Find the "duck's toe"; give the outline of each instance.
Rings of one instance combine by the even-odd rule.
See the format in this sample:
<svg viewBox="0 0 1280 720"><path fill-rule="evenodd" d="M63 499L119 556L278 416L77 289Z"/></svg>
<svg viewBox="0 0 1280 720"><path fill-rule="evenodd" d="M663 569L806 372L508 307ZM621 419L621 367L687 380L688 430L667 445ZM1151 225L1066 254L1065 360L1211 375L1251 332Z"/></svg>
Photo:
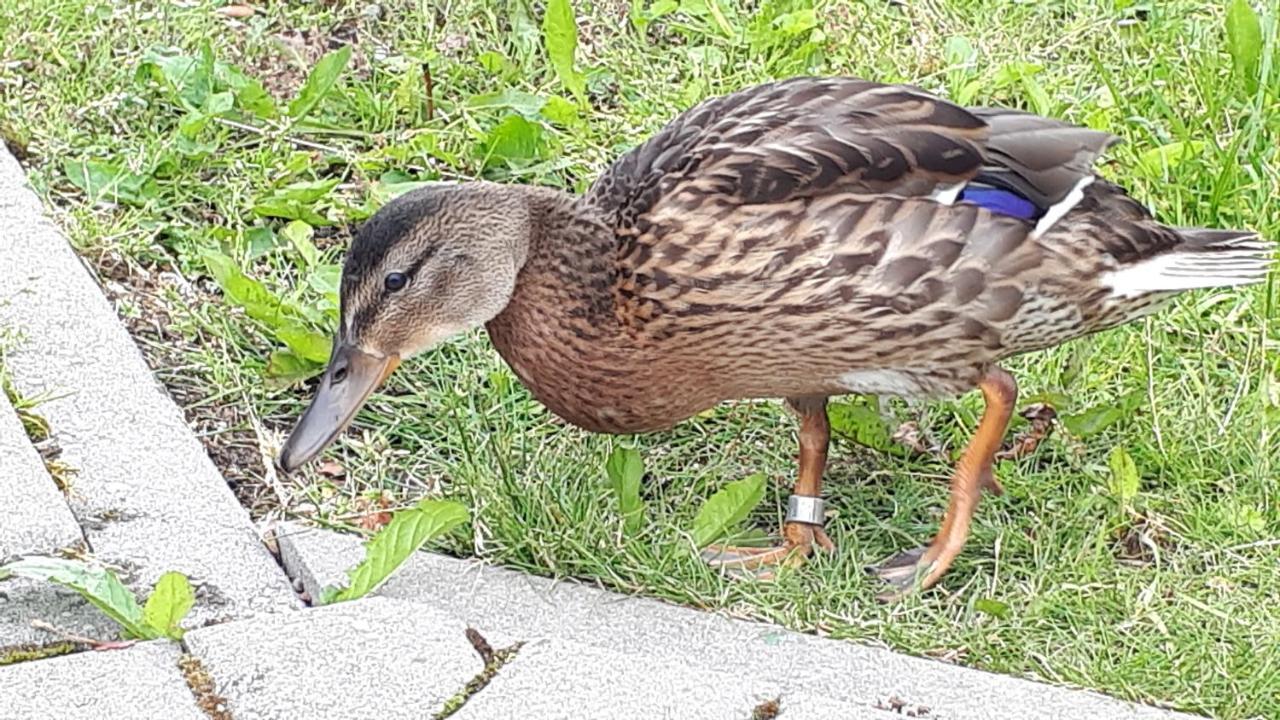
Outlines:
<svg viewBox="0 0 1280 720"><path fill-rule="evenodd" d="M922 581L929 575L935 564L932 559L926 559L928 547L919 547L898 553L877 566L867 567L868 572L884 581L890 587L876 596L879 601L886 602L897 600L921 588Z"/></svg>

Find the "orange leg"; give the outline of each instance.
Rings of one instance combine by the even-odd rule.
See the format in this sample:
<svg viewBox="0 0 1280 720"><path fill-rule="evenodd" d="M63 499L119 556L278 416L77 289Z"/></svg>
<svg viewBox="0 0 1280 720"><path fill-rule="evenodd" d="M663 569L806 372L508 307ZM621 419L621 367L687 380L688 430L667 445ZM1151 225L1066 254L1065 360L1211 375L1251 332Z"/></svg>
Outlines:
<svg viewBox="0 0 1280 720"><path fill-rule="evenodd" d="M703 558L712 566L753 572L757 577L766 578L772 575L771 567L781 565L794 566L802 563L812 553L814 544L826 551L834 551L834 545L822 527L821 488L830 436L830 429L826 408L826 398L793 398L786 401L800 417L798 478L789 505L788 517L782 528L783 543L773 548L748 548L710 545L703 553Z"/></svg>
<svg viewBox="0 0 1280 720"><path fill-rule="evenodd" d="M1016 382L1010 374L994 366L979 384L986 402L986 408L975 434L962 456L952 477L950 503L940 529L928 548L919 548L895 555L873 571L891 585L892 589L878 596L883 600L896 599L915 589L924 589L933 585L946 571L963 548L969 533L972 519L983 490L987 489L998 495L1003 491L993 475L993 463L1009 424L1017 396Z"/></svg>

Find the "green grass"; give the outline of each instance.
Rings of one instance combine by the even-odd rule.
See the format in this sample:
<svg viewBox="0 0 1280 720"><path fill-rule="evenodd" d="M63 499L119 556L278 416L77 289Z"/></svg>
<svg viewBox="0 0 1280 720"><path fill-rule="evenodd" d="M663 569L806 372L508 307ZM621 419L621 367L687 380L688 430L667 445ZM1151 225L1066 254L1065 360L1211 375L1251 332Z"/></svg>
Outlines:
<svg viewBox="0 0 1280 720"><path fill-rule="evenodd" d="M213 11L217 3L108 3L89 0L9 0L0 7L0 130L27 153L34 183L104 280L125 318L254 513L352 525L383 505L406 506L429 494L462 499L474 510L470 536L455 535L450 550L541 573L588 578L618 588L976 666L1231 718L1280 717L1280 573L1280 441L1280 326L1275 285L1193 294L1148 321L1009 363L1029 401L1047 397L1070 419L1033 456L999 467L1007 495L983 502L970 544L939 589L896 605L880 605L862 567L929 539L946 504L947 463L838 442L828 476L829 529L841 551L770 583L726 580L701 565L690 550L686 533L701 502L729 481L762 471L771 482L749 525L773 530L781 520L795 453L794 423L776 403L729 404L665 433L628 440L589 435L559 423L524 391L479 333L408 363L371 402L348 437L331 452L346 474L276 478L260 464L301 410L309 391L292 380L319 367L285 350L270 312L250 317L221 298L200 254L217 248L288 303L292 321L307 332L329 332L335 310L324 288L341 256L347 229L408 180L482 177L582 189L613 157L701 98L770 78L814 71L910 82L976 104L1009 103L1111 130L1125 138L1107 169L1172 224L1250 227L1280 238L1280 44L1274 10L1263 19L1257 91L1232 70L1220 4L1194 1L1056 0L885 3L881 0L691 0L637 32L625 0L576 3L587 106L560 85L540 46L541 3L506 0L382 3L382 19L363 14L369 3L274 4L238 26ZM196 58L207 40L212 56L262 80L283 108L321 54L354 40L351 64L310 115L294 125L247 116L237 107L202 125L165 83L136 75L147 49L165 45ZM962 446L982 407L978 396L920 406L886 403L885 429L911 419L951 451ZM606 455L618 443L634 443L646 455L645 523L628 536L603 471ZM314 223L317 258L281 233L288 219L253 212L293 183L327 181L292 210ZM1135 494L1112 480L1107 458L1116 446L1134 458L1141 480ZM67 179L86 160L99 160L116 189ZM422 63L430 67L432 98L429 108Z"/></svg>

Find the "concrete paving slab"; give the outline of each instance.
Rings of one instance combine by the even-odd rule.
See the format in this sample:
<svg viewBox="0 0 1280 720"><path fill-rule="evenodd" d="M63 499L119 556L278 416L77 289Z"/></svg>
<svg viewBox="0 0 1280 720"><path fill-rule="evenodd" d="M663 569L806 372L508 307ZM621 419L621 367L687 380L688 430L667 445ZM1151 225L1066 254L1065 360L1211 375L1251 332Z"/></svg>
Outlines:
<svg viewBox="0 0 1280 720"><path fill-rule="evenodd" d="M0 391L0 499L0 564L24 555L52 553L65 548L84 547L85 540L66 502L28 438L8 398ZM26 645L41 645L59 641L60 637L32 626L31 620L43 620L64 629L94 637L115 632L114 626L99 612L73 592L51 584L16 578L0 582L0 649Z"/></svg>
<svg viewBox="0 0 1280 720"><path fill-rule="evenodd" d="M0 505L0 564L26 554L47 553L84 544L84 538L64 499L31 443L6 395L0 391L0 469L0 492L5 500Z"/></svg>
<svg viewBox="0 0 1280 720"><path fill-rule="evenodd" d="M11 578L0 583L0 655L10 648L32 645L43 646L60 642L64 639L61 635L33 626L32 622L38 620L50 624L63 631L95 639L119 637L119 628L101 612L71 590L49 583L21 578Z"/></svg>
<svg viewBox="0 0 1280 720"><path fill-rule="evenodd" d="M894 696L910 704L931 707L931 718L986 720L995 717L1016 717L1020 720L1071 718L1191 718L1157 708L1128 703L1091 692L1047 685L905 655L887 650L787 631L774 626L726 618L649 599L629 597L566 581L560 582L429 553L417 553L379 591L380 595L424 602L454 614L483 633L497 633L530 641L543 638L626 653L638 648L660 648L670 660L695 667L706 667L763 683L775 682L795 693L862 707L873 707L882 699ZM339 582L348 566L363 556L358 537L284 524L277 534L286 568L316 597L321 585Z"/></svg>
<svg viewBox="0 0 1280 720"><path fill-rule="evenodd" d="M43 718L63 720L102 720L106 718L163 718L167 720L209 720L197 705L178 664L181 649L166 640L137 644L127 649L99 652L91 651L0 667L0 720L39 720Z"/></svg>
<svg viewBox="0 0 1280 720"><path fill-rule="evenodd" d="M486 720L492 718L523 718L529 720L578 720L586 718L607 718L611 720L700 720L751 719L754 710L767 701L778 700L781 720L890 720L903 716L869 707L833 701L797 692L776 681L716 671L711 663L692 665L670 659L661 647L639 652L628 652L542 639L523 645L517 656L500 669L487 687L471 697L453 717L457 720Z"/></svg>
<svg viewBox="0 0 1280 720"><path fill-rule="evenodd" d="M376 718L384 720L429 718L485 667L465 635L466 626L454 616L428 605L383 598L373 598L297 612L273 614L188 632L183 641L214 679L217 694L227 699L229 712L237 720L276 718Z"/></svg>
<svg viewBox="0 0 1280 720"><path fill-rule="evenodd" d="M167 570L183 571L197 586L197 605L185 625L190 626L299 606L288 581L260 542L249 518L185 423L182 414L150 372L138 350L90 275L28 187L19 165L0 148L0 278L0 331L6 332L6 367L16 388L26 396L48 395L40 409L63 452L61 460L77 470L70 504L96 556L131 567L134 590L145 591Z"/></svg>

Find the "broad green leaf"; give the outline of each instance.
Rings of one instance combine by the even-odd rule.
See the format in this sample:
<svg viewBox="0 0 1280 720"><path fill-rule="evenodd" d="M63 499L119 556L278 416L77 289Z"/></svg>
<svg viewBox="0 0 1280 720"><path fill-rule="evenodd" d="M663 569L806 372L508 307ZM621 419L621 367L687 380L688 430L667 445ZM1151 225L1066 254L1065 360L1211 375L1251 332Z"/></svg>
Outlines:
<svg viewBox="0 0 1280 720"><path fill-rule="evenodd" d="M1010 607L1004 602L988 598L980 598L974 604L974 608L980 612L1002 619L1007 617L1010 612Z"/></svg>
<svg viewBox="0 0 1280 720"><path fill-rule="evenodd" d="M199 57L188 56L172 48L152 48L143 53L143 59L138 71L138 76L147 76L166 84L173 90L179 104L188 109L198 109L204 102L207 95L212 91L214 62L211 49L206 42L202 47Z"/></svg>
<svg viewBox="0 0 1280 720"><path fill-rule="evenodd" d="M639 451L632 448L615 447L606 461L606 471L612 491L618 501L620 513L624 519L624 530L628 533L633 533L639 530L644 522L643 514L644 504L640 496L641 481L644 473L643 459Z"/></svg>
<svg viewBox="0 0 1280 720"><path fill-rule="evenodd" d="M578 41L578 30L574 13L570 0L548 0L542 26L544 42L548 58L561 84L575 96L579 102L585 104L586 79L574 68L575 57Z"/></svg>
<svg viewBox="0 0 1280 720"><path fill-rule="evenodd" d="M300 314L287 306L283 301L268 290L262 283L245 275L233 259L212 251L206 251L203 255L204 262L211 275L224 292L228 300L243 308L250 317L265 323L272 327L279 327L289 322L291 317Z"/></svg>
<svg viewBox="0 0 1280 720"><path fill-rule="evenodd" d="M328 218L315 210L313 206L295 201L277 197L273 197L256 202L252 209L255 214L264 217L272 217L284 219L295 219L302 220L313 226L327 226L333 224Z"/></svg>
<svg viewBox="0 0 1280 720"><path fill-rule="evenodd" d="M417 67L411 67L402 72L399 80L391 95L392 104L397 110L407 113L413 113L424 106L425 101L423 85L423 77L421 69Z"/></svg>
<svg viewBox="0 0 1280 720"><path fill-rule="evenodd" d="M1256 93L1258 89L1263 44L1260 19L1247 0L1231 0L1228 5L1225 19L1228 48L1232 58L1234 71L1243 82L1245 90L1250 94Z"/></svg>
<svg viewBox="0 0 1280 720"><path fill-rule="evenodd" d="M1236 527L1249 530L1255 533L1264 533L1268 523L1266 518L1256 505L1236 504L1225 509L1224 512L1230 524Z"/></svg>
<svg viewBox="0 0 1280 720"><path fill-rule="evenodd" d="M257 226L244 229L243 238L249 259L257 258L276 248L278 237L275 231L267 226Z"/></svg>
<svg viewBox="0 0 1280 720"><path fill-rule="evenodd" d="M426 181L416 180L398 173L387 172L370 187L370 200L375 206L379 207L404 194L421 188L439 184L438 181Z"/></svg>
<svg viewBox="0 0 1280 720"><path fill-rule="evenodd" d="M469 98L466 103L468 108L477 109L506 109L511 110L530 119L536 118L547 102L543 97L526 92L510 89L505 89L499 92L476 95Z"/></svg>
<svg viewBox="0 0 1280 720"><path fill-rule="evenodd" d="M234 108L234 95L230 92L216 92L208 95L201 107L201 112L209 116L220 116L228 113Z"/></svg>
<svg viewBox="0 0 1280 720"><path fill-rule="evenodd" d="M276 117L278 113L274 100L259 80L246 75L236 67L223 63L216 63L214 71L216 86L230 91L234 96L236 106L242 111L263 119L271 119Z"/></svg>
<svg viewBox="0 0 1280 720"><path fill-rule="evenodd" d="M143 611L133 593L108 568L73 560L45 557L28 557L6 565L2 569L15 576L56 583L72 589L122 627L127 636L142 639L153 639L161 636L147 625L143 618Z"/></svg>
<svg viewBox="0 0 1280 720"><path fill-rule="evenodd" d="M323 295L336 306L339 300L339 295L342 267L337 264L324 264L316 267L308 277L307 281L310 287Z"/></svg>
<svg viewBox="0 0 1280 720"><path fill-rule="evenodd" d="M725 487L713 494L700 509L694 520L691 532L695 545L700 548L705 546L733 529L747 517L763 498L766 484L765 475L756 474L743 479L728 483Z"/></svg>
<svg viewBox="0 0 1280 720"><path fill-rule="evenodd" d="M538 159L545 156L547 148L543 138L543 131L541 125L514 114L508 116L487 135L480 148L486 169L498 163L517 164Z"/></svg>
<svg viewBox="0 0 1280 720"><path fill-rule="evenodd" d="M1201 154L1207 144L1203 141L1194 140L1192 141L1177 141L1145 151L1139 158L1139 166L1148 177L1154 179L1160 179L1166 177L1170 171L1174 169L1188 158Z"/></svg>
<svg viewBox="0 0 1280 720"><path fill-rule="evenodd" d="M1144 397L1140 390L1128 394L1114 404L1096 406L1075 414L1059 416L1059 419L1070 433L1083 439L1095 436L1122 419L1140 405Z"/></svg>
<svg viewBox="0 0 1280 720"><path fill-rule="evenodd" d="M1062 416L1061 420L1066 428L1074 435L1083 439L1096 435L1112 425L1122 418L1124 414L1123 410L1114 406L1096 406L1078 414Z"/></svg>
<svg viewBox="0 0 1280 720"><path fill-rule="evenodd" d="M122 202L134 205L142 205L157 196L158 188L152 178L134 173L117 164L104 161L68 158L63 161L63 169L69 181L84 192L92 200L106 199L115 202Z"/></svg>
<svg viewBox="0 0 1280 720"><path fill-rule="evenodd" d="M805 33L819 25L816 11L812 9L804 9L782 14L775 18L772 24L775 31L786 37L791 37Z"/></svg>
<svg viewBox="0 0 1280 720"><path fill-rule="evenodd" d="M506 77L513 75L519 71L519 68L500 52L491 50L482 53L476 57L476 62L487 72L491 74Z"/></svg>
<svg viewBox="0 0 1280 720"><path fill-rule="evenodd" d="M1109 454L1108 463L1111 472L1108 484L1108 488L1112 495L1124 505L1129 505L1138 495L1140 480L1136 465L1132 458L1122 446L1116 445Z"/></svg>
<svg viewBox="0 0 1280 720"><path fill-rule="evenodd" d="M829 405L828 414L832 431L863 446L884 452L901 453L905 450L892 440L892 432L878 412L870 406L848 402L836 402Z"/></svg>
<svg viewBox="0 0 1280 720"><path fill-rule="evenodd" d="M340 182L337 178L325 179L327 180L309 181L302 181L289 184L275 191L272 196L301 203L314 203L326 198Z"/></svg>
<svg viewBox="0 0 1280 720"><path fill-rule="evenodd" d="M539 37L539 30L530 10L528 0L508 0L508 19L511 28L508 36L511 43L516 47L519 63L528 66L534 62L534 56L538 53Z"/></svg>
<svg viewBox="0 0 1280 720"><path fill-rule="evenodd" d="M577 110L578 106L558 95L549 96L546 103L541 110L541 115L559 126L566 127L572 127L582 122L581 116Z"/></svg>
<svg viewBox="0 0 1280 720"><path fill-rule="evenodd" d="M325 363L329 360L332 349L332 339L328 336L305 328L300 325L287 325L276 330L276 338L285 343L294 354L306 360L317 363Z"/></svg>
<svg viewBox="0 0 1280 720"><path fill-rule="evenodd" d="M324 365L310 362L287 350L271 352L264 374L272 387L285 387L310 378L322 372Z"/></svg>
<svg viewBox="0 0 1280 720"><path fill-rule="evenodd" d="M304 260L304 267L309 268L315 266L318 261L319 253L312 241L314 234L314 228L303 220L292 220L281 231L281 235L286 238Z"/></svg>
<svg viewBox="0 0 1280 720"><path fill-rule="evenodd" d="M301 220L313 226L327 226L333 223L319 211L320 201L326 200L339 181L335 178L326 180L297 182L275 190L268 196L258 199L253 206L253 211L260 216L275 217L292 220Z"/></svg>
<svg viewBox="0 0 1280 720"><path fill-rule="evenodd" d="M194 592L186 576L180 573L171 571L161 576L157 582L143 609L143 622L159 635L176 640L182 639L183 631L178 625L195 603Z"/></svg>
<svg viewBox="0 0 1280 720"><path fill-rule="evenodd" d="M944 57L949 66L962 66L967 65L975 61L977 57L977 52L969 38L963 35L954 35L948 38L944 46Z"/></svg>
<svg viewBox="0 0 1280 720"><path fill-rule="evenodd" d="M391 521L365 544L365 558L348 573L350 584L342 590L326 589L322 600L325 604L361 598L376 589L406 560L427 542L445 534L469 520L469 512L461 504L450 501L427 499L419 503L416 507L395 513Z"/></svg>
<svg viewBox="0 0 1280 720"><path fill-rule="evenodd" d="M294 123L306 118L332 89L349 61L352 53L351 45L344 45L343 47L324 56L316 63L294 100L289 103L288 114Z"/></svg>

